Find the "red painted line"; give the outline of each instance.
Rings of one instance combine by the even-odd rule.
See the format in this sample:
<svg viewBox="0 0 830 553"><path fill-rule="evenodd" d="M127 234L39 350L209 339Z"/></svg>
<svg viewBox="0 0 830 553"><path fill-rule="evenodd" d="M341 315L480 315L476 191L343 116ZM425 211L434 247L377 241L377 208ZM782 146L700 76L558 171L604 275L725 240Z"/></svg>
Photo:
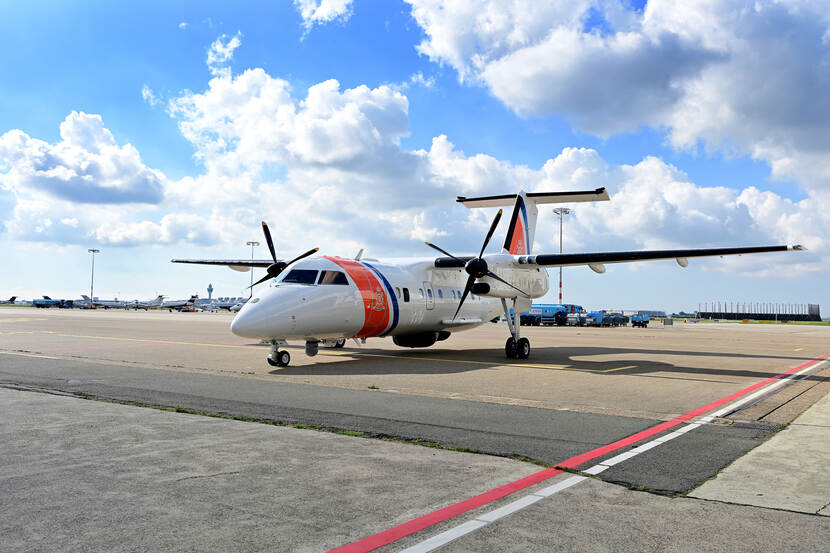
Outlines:
<svg viewBox="0 0 830 553"><path fill-rule="evenodd" d="M551 478L564 472L556 468L548 468L523 478L403 523L381 532L331 550L327 553L365 553L379 548L434 525ZM757 389L765 385L830 357L830 354L826 354L734 393L728 396L623 439L560 462L556 466L574 468L596 458L620 449L671 428Z"/></svg>

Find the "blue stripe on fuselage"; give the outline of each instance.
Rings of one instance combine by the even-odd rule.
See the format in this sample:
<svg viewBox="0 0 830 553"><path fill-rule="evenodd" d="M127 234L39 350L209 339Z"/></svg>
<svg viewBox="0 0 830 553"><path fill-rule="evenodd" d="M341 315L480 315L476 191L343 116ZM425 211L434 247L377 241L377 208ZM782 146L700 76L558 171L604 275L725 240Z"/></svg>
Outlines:
<svg viewBox="0 0 830 553"><path fill-rule="evenodd" d="M391 285L384 275L376 268L367 262L363 261L357 261L372 270L383 282L387 289L392 300L393 310L393 318L392 323L388 329L383 333L378 336L383 337L389 335L397 326L399 319L399 309L397 297Z"/></svg>

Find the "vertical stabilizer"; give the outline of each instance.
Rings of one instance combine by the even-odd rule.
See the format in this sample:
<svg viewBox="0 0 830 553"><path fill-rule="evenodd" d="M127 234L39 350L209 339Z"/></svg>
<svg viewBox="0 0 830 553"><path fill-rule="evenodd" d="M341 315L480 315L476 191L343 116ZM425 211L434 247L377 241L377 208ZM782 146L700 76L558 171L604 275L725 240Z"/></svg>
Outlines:
<svg viewBox="0 0 830 553"><path fill-rule="evenodd" d="M538 212L535 202L528 199L524 191L521 191L516 197L513 211L503 247L503 252L518 255L526 255L531 253L535 232L536 223Z"/></svg>

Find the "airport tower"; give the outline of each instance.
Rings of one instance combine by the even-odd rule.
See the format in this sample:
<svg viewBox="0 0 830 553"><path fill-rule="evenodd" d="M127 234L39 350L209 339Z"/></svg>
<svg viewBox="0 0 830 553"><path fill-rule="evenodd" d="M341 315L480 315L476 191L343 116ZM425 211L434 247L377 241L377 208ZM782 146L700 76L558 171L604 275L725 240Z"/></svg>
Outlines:
<svg viewBox="0 0 830 553"><path fill-rule="evenodd" d="M207 288L208 296L208 297L209 302L212 298L213 287L211 283L210 282Z"/></svg>

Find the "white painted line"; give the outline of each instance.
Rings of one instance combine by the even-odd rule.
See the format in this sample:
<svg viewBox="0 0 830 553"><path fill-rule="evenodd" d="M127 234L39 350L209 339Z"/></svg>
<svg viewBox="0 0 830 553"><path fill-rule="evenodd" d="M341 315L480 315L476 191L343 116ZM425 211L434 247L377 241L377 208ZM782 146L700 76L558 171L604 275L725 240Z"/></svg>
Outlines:
<svg viewBox="0 0 830 553"><path fill-rule="evenodd" d="M567 479L532 493L508 504L444 532L406 549L401 553L428 553L464 535L472 532L494 521L501 519L541 500L589 479L583 476L572 476ZM596 475L619 463L680 436L727 413L785 383L793 377L814 369L830 360L830 358L803 369L760 389L754 393L692 423L687 424L674 432L652 440L582 471L586 474Z"/></svg>
<svg viewBox="0 0 830 553"><path fill-rule="evenodd" d="M494 510L481 516L477 517L478 521L492 522L522 509L544 498L543 496L532 494L531 495L525 496L502 507Z"/></svg>
<svg viewBox="0 0 830 553"><path fill-rule="evenodd" d="M56 357L39 354L35 354L19 352L1 351L0 350L0 354L10 355L14 355L27 357L42 358L47 359L60 360L60 358Z"/></svg>
<svg viewBox="0 0 830 553"><path fill-rule="evenodd" d="M488 523L478 520L472 520L455 527L408 548L403 550L401 553L427 553L444 545L464 535L472 532L486 525Z"/></svg>
<svg viewBox="0 0 830 553"><path fill-rule="evenodd" d="M660 443L664 443L671 440L681 436L683 435L683 432L675 431L668 434L658 438L653 441Z"/></svg>
<svg viewBox="0 0 830 553"><path fill-rule="evenodd" d="M581 482L586 479L586 477L580 476L573 476L556 484L534 492L534 495L545 497L548 497Z"/></svg>
<svg viewBox="0 0 830 553"><path fill-rule="evenodd" d="M829 360L824 360L811 365L801 370L786 376L767 386L762 388L755 392L705 417L706 422L735 410L738 407L768 393L772 390L786 383L795 377L804 373L815 369Z"/></svg>
<svg viewBox="0 0 830 553"><path fill-rule="evenodd" d="M638 454L649 450L661 444L662 442L655 440L651 440L653 441L647 442L637 447L632 449L631 451L638 453Z"/></svg>
<svg viewBox="0 0 830 553"><path fill-rule="evenodd" d="M615 465L621 462L631 458L641 453L640 451L630 450L628 451L603 461L602 460L602 464L610 467Z"/></svg>

